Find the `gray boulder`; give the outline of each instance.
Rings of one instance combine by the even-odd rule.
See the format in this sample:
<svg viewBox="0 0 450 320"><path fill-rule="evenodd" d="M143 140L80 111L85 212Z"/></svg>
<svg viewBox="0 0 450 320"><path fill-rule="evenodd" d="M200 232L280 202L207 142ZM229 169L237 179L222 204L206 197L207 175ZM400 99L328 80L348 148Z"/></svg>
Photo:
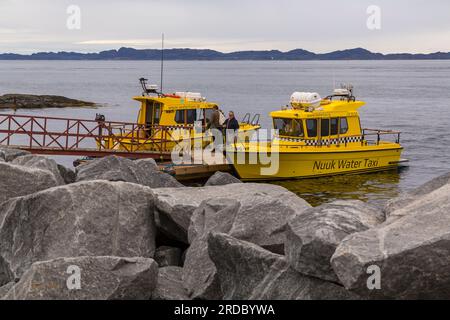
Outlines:
<svg viewBox="0 0 450 320"><path fill-rule="evenodd" d="M167 266L159 269L158 280L157 286L152 295L152 300L189 300L187 293L183 286L182 279L182 268L173 266Z"/></svg>
<svg viewBox="0 0 450 320"><path fill-rule="evenodd" d="M184 284L192 298L211 299L221 299L221 294L218 282L217 271L208 254L207 236L209 232L218 232L227 234L239 239L253 243L280 254L284 254L285 226L290 217L309 208L299 197L286 197L284 201L261 195L256 195L251 198L245 198L240 201L233 199L213 199L204 201L192 216L188 237L191 244L187 251L183 272Z"/></svg>
<svg viewBox="0 0 450 320"><path fill-rule="evenodd" d="M287 222L294 216L301 213L310 208L310 205L293 193L291 197L288 196L280 199L263 195L257 195L240 201L241 205L233 220L232 227L228 233L229 235L241 240L247 241L258 245L270 251L280 254L285 254L284 245L286 237L285 231Z"/></svg>
<svg viewBox="0 0 450 320"><path fill-rule="evenodd" d="M259 200L264 199L268 202L283 204L298 212L302 211L311 206L305 201L283 187L269 184L242 183L220 186L173 188L163 188L154 190L156 198L156 211L155 216L157 225L159 230L169 237L187 244L188 240L187 234L193 212L198 208L203 201L211 199L233 199L243 204L248 204L248 210L241 215L242 219L252 220L249 217L257 218L266 221L258 224L258 226L262 226L270 220L276 222L276 226L270 226L266 225L266 230L274 230L280 225L280 221L275 221L273 214L268 215L267 219L259 210L265 206L255 201L257 196ZM280 212L283 210L278 209L279 213L275 215L279 218L281 214L288 216L290 212L286 213ZM240 233L241 229L236 222L234 233ZM256 226L251 231L255 237L258 231ZM282 233L280 229L280 238Z"/></svg>
<svg viewBox="0 0 450 320"><path fill-rule="evenodd" d="M217 269L222 293L225 300L294 300L358 299L359 297L349 292L342 287L333 283L302 275L291 268L283 256L272 253L254 244L236 239L225 234L215 233L210 233L208 237L208 252Z"/></svg>
<svg viewBox="0 0 450 320"><path fill-rule="evenodd" d="M13 288L16 283L13 281L11 282L10 282L5 285L0 287L0 300L1 300L7 295L11 288Z"/></svg>
<svg viewBox="0 0 450 320"><path fill-rule="evenodd" d="M296 270L304 274L330 281L338 282L338 279L331 266L330 260L337 247L342 240L349 235L356 232L360 232L376 226L384 221L384 214L378 210L368 205L361 201L335 201L335 202L312 208L294 216L289 222L287 226L285 249L287 259L292 267Z"/></svg>
<svg viewBox="0 0 450 320"><path fill-rule="evenodd" d="M439 176L420 186L410 191L405 193L400 196L389 201L388 202L385 208L385 212L389 219L391 221L401 217L402 216L398 216L398 211L396 216L391 215L393 212L403 208L408 205L412 202L417 201L421 201L422 198L428 194L440 188L445 185L450 183L450 171L449 173Z"/></svg>
<svg viewBox="0 0 450 320"><path fill-rule="evenodd" d="M30 195L12 199L0 205L0 285L20 277L34 262L64 257L92 256L149 257L153 257L155 249L155 230L153 214L154 199L151 189L143 186L121 182L91 181L52 188Z"/></svg>
<svg viewBox="0 0 450 320"><path fill-rule="evenodd" d="M59 182L52 173L46 170L15 165L5 162L0 162L0 204L5 201L11 198L27 195L46 189L54 187L59 185ZM1 210L0 215L1 217Z"/></svg>
<svg viewBox="0 0 450 320"><path fill-rule="evenodd" d="M155 160L151 158L146 158L148 159L143 159L135 160L135 163L142 169L149 171L160 171L158 166Z"/></svg>
<svg viewBox="0 0 450 320"><path fill-rule="evenodd" d="M22 150L14 149L6 147L0 147L0 158L1 158L7 162L9 162L13 160L18 157L31 154L30 153L30 152Z"/></svg>
<svg viewBox="0 0 450 320"><path fill-rule="evenodd" d="M350 235L341 242L331 260L334 270L345 287L367 297L374 298L409 299L450 299L450 183L422 197L420 201L414 201L391 214L402 217L366 231ZM380 286L376 283L380 279Z"/></svg>
<svg viewBox="0 0 450 320"><path fill-rule="evenodd" d="M52 159L47 158L43 156L29 155L25 155L16 158L10 163L13 164L33 168L41 169L46 170L52 173L60 186L66 183L60 173L60 169L58 167L57 163Z"/></svg>
<svg viewBox="0 0 450 320"><path fill-rule="evenodd" d="M218 171L215 174L211 176L205 184L205 186L214 186L231 184L238 183L242 183L239 179L232 175L228 173Z"/></svg>
<svg viewBox="0 0 450 320"><path fill-rule="evenodd" d="M154 259L158 264L160 268L170 266L181 266L181 259L182 251L180 248L165 246L161 246L156 249L155 255Z"/></svg>
<svg viewBox="0 0 450 320"><path fill-rule="evenodd" d="M188 231L188 242L192 245L196 239L198 239L206 235L211 231L227 233L232 229L235 218L241 206L240 202L234 199L220 198L212 198L202 202L192 215L190 225Z"/></svg>
<svg viewBox="0 0 450 320"><path fill-rule="evenodd" d="M102 158L96 159L90 162L77 167L77 176L76 181L104 180L113 181L121 181L139 184L153 188L165 188L170 187L175 188L184 187L175 178L170 175L154 169L153 162L149 160L134 161L129 159L115 156L109 156Z"/></svg>
<svg viewBox="0 0 450 320"><path fill-rule="evenodd" d="M62 165L58 164L57 167L61 176L66 184L74 183L76 179L76 174L73 170L66 167Z"/></svg>
<svg viewBox="0 0 450 320"><path fill-rule="evenodd" d="M88 257L60 258L48 261L34 263L24 274L20 281L12 287L4 298L6 300L149 300L157 284L158 270L155 260L145 258L126 258L105 256L103 257Z"/></svg>
<svg viewBox="0 0 450 320"><path fill-rule="evenodd" d="M212 199L203 202L199 208L193 213L191 225L189 229L189 240L191 244L187 250L183 270L183 282L189 296L194 299L215 300L221 299L222 295L216 269L214 264L209 257L207 239L208 233L212 231L226 233L231 230L234 218L240 207L239 201L228 199Z"/></svg>

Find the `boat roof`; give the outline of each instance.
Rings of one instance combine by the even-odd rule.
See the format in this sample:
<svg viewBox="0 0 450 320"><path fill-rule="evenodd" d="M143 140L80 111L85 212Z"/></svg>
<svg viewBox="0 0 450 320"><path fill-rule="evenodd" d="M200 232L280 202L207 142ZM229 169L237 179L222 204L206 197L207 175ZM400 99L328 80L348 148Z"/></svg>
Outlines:
<svg viewBox="0 0 450 320"><path fill-rule="evenodd" d="M365 105L365 102L361 101L322 100L321 106L317 108L312 111L308 111L304 109L296 109L292 108L271 112L270 116L274 118L317 118L324 118L346 116L351 116L358 115L358 109L364 105Z"/></svg>
<svg viewBox="0 0 450 320"><path fill-rule="evenodd" d="M215 106L219 106L215 103L204 101L193 101L188 99L171 97L141 96L137 96L132 99L140 102L153 101L163 104L166 110L195 109L211 109Z"/></svg>

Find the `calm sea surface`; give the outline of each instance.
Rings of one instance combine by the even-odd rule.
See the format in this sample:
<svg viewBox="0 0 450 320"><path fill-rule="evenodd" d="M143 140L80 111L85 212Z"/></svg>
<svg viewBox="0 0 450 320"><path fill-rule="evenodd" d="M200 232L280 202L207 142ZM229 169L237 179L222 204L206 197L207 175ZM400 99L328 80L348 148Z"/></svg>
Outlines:
<svg viewBox="0 0 450 320"><path fill-rule="evenodd" d="M356 97L368 103L361 110L362 126L370 128L393 129L403 131L402 143L405 148L404 157L410 160L409 166L398 171L284 182L279 183L315 205L336 199L359 199L379 204L403 191L417 186L438 175L450 171L450 61L354 61L264 62L201 62L171 61L166 63L164 92L191 91L201 92L210 101L218 102L225 111L234 110L240 119L245 113L261 113L263 127L271 128L269 112L288 103L291 93L295 91L315 91L325 96L331 93L334 83L353 83ZM11 93L54 94L106 104L101 110L89 109L60 109L18 110L17 114L46 115L87 119L94 119L97 112L105 113L107 120L126 121L136 121L139 104L130 98L141 93L138 80L142 76L149 77L159 84L159 61L102 61L98 62L76 61L0 61L0 94ZM58 161L70 166L73 158L59 156ZM0 110L1 114L13 112L8 110Z"/></svg>

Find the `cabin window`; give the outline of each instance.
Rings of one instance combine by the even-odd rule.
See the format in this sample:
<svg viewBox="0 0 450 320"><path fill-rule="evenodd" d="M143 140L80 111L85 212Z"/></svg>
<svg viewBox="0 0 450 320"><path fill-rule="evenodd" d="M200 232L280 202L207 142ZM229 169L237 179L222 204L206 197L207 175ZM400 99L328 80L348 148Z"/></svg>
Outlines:
<svg viewBox="0 0 450 320"><path fill-rule="evenodd" d="M178 124L184 124L185 122L185 113L184 111L186 110L177 110L176 113L175 118L175 122Z"/></svg>
<svg viewBox="0 0 450 320"><path fill-rule="evenodd" d="M338 133L338 118L331 118L330 123L330 128L331 130L330 135L337 135Z"/></svg>
<svg viewBox="0 0 450 320"><path fill-rule="evenodd" d="M289 136L302 137L304 136L303 127L301 121L296 119L276 118L274 118L274 129L279 130L279 134L282 136Z"/></svg>
<svg viewBox="0 0 450 320"><path fill-rule="evenodd" d="M197 119L197 111L196 109L192 109L190 110L186 110L187 117L185 118L187 119L186 123L189 124L194 124L194 123Z"/></svg>
<svg viewBox="0 0 450 320"><path fill-rule="evenodd" d="M347 118L340 118L340 134L344 134L348 132L349 128Z"/></svg>
<svg viewBox="0 0 450 320"><path fill-rule="evenodd" d="M160 123L161 111L161 106L159 105L155 105L154 114L154 124L157 125Z"/></svg>
<svg viewBox="0 0 450 320"><path fill-rule="evenodd" d="M322 137L329 136L330 134L330 119L321 119L321 135Z"/></svg>
<svg viewBox="0 0 450 320"><path fill-rule="evenodd" d="M306 125L307 129L308 137L317 137L317 119L307 119L306 121Z"/></svg>
<svg viewBox="0 0 450 320"><path fill-rule="evenodd" d="M197 119L197 109L190 109L186 110L180 110L176 111L175 120L176 123L179 124L185 124L183 125L190 124L194 124Z"/></svg>
<svg viewBox="0 0 450 320"><path fill-rule="evenodd" d="M161 109L162 104L157 102L151 101L147 101L146 110L146 120L145 120L147 125L158 125L160 121L160 117Z"/></svg>

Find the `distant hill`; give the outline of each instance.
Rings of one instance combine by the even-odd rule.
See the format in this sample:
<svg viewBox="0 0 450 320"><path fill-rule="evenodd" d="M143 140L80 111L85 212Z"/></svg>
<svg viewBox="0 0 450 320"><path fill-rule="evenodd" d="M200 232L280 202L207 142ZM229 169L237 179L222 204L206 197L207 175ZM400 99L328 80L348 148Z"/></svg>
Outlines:
<svg viewBox="0 0 450 320"><path fill-rule="evenodd" d="M450 52L439 52L428 54L412 54L408 53L388 54L374 53L362 48L357 48L318 54L301 49L297 49L286 52L282 52L277 50L263 51L240 51L228 53L223 53L218 51L206 49L165 49L164 54L165 60L421 60L450 59ZM121 48L118 50L110 50L97 53L55 52L40 52L29 55L25 55L10 53L0 54L0 60L160 60L161 56L161 50L155 49L143 49Z"/></svg>

